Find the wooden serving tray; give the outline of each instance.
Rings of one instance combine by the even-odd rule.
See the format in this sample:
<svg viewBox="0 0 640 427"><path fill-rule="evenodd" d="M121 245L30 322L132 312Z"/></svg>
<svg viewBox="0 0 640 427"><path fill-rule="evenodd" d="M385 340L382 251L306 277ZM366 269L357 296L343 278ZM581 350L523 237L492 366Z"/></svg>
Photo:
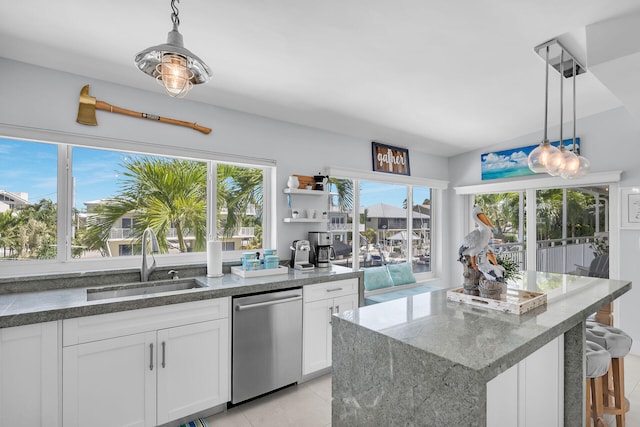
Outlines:
<svg viewBox="0 0 640 427"><path fill-rule="evenodd" d="M507 288L506 293L502 293L499 299L492 299L479 296L469 295L464 293L464 287L447 291L447 299L471 305L520 315L547 303L547 295L543 293Z"/></svg>

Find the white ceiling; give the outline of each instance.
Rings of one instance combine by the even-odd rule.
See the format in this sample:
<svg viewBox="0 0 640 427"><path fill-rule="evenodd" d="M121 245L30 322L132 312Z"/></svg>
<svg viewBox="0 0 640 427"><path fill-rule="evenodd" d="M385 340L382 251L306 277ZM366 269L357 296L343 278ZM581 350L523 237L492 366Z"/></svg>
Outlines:
<svg viewBox="0 0 640 427"><path fill-rule="evenodd" d="M536 45L557 37L584 63L586 55L586 25L640 10L639 0L324 0L184 0L178 4L180 24L185 46L205 61L214 72L209 84L196 86L189 95L189 99L436 154L448 156L497 143L542 130L544 105L544 61L532 50ZM0 56L160 93L162 88L134 67L134 54L149 46L164 43L171 26L170 1L0 0ZM622 105L590 72L578 77L578 117L584 117ZM550 126L559 121L559 75L551 69Z"/></svg>

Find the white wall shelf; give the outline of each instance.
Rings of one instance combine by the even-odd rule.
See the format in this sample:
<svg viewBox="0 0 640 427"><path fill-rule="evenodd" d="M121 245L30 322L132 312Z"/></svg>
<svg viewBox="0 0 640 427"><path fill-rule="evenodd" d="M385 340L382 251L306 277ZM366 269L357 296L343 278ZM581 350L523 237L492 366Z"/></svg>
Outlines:
<svg viewBox="0 0 640 427"><path fill-rule="evenodd" d="M320 223L328 221L326 220L328 219L318 218L284 218L284 222L287 223Z"/></svg>
<svg viewBox="0 0 640 427"><path fill-rule="evenodd" d="M300 189L284 188L283 192L286 194L304 195L317 196L337 195L337 193L330 192L326 191L316 190L311 189L311 190L304 189Z"/></svg>

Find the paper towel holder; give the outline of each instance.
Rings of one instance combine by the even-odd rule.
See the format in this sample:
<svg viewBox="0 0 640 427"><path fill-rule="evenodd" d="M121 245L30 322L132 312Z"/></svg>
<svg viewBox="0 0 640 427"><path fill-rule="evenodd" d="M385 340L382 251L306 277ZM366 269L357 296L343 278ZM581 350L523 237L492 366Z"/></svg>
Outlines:
<svg viewBox="0 0 640 427"><path fill-rule="evenodd" d="M211 240L207 242L207 272L206 276L211 278L220 277L224 276L222 269L222 245L220 241ZM214 259L215 256L218 259Z"/></svg>

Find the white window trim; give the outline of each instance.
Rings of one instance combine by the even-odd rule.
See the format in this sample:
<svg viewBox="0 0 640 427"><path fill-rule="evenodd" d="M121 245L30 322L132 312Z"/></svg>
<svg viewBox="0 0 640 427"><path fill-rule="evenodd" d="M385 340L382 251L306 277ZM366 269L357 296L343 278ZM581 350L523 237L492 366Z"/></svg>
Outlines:
<svg viewBox="0 0 640 427"><path fill-rule="evenodd" d="M64 247L57 252L56 260L31 260L3 263L0 277L30 276L36 274L61 273L83 271L102 271L140 267L140 256L122 257L107 257L92 259L72 259L71 254L72 232L71 223L66 219L72 217L71 206L73 190L72 163L72 152L74 147L126 152L145 155L161 156L213 163L233 164L246 167L261 167L265 172L263 203L270 208L265 210L263 221L263 246L269 242L270 247L276 247L275 203L267 204L274 201L275 188L276 160L213 152L183 147L171 147L130 140L97 137L0 123L0 137L4 138L58 145L57 167L57 243L63 242ZM158 267L206 263L206 252L201 252L180 254L154 254ZM207 215L208 227L207 236L215 236L215 229L208 229L211 223L215 228L215 209L210 213L208 206ZM207 181L207 200L216 202L215 188ZM223 261L237 259L242 251L229 251L223 254ZM209 179L215 179L215 169L210 171ZM267 217L272 224L267 226ZM271 229L265 234L267 228Z"/></svg>
<svg viewBox="0 0 640 427"><path fill-rule="evenodd" d="M620 225L619 190L622 171L609 171L607 172L591 173L582 178L567 180L557 177L546 177L466 186L454 187L456 194L465 196L464 204L469 208L465 210L470 212L474 195L479 194L509 192L525 192L527 200L536 200L536 190L552 188L566 188L590 185L609 185L609 225L610 275L610 279L618 279L620 272L619 257L620 247ZM536 229L536 203L527 203L526 210L528 235L533 235L533 243L535 243ZM536 244L527 244L526 261L528 266L536 265ZM471 221L465 223L465 234L469 229ZM614 309L619 309L614 304ZM528 243L532 243L527 237Z"/></svg>
<svg viewBox="0 0 640 427"><path fill-rule="evenodd" d="M416 280L420 282L438 277L443 270L443 240L444 232L441 226L442 222L438 219L443 215L444 209L442 205L442 192L448 188L449 181L403 175L398 175L336 167L330 167L326 169L329 176L352 179L354 188L358 188L361 180L403 185L407 186L407 200L413 201L412 187L431 187L432 214L431 219L431 246L435 251L435 258L432 253L430 262L431 272L415 273ZM352 232L355 234L359 228L360 222L359 208L360 202L359 191L354 191L354 204ZM352 250L354 254L359 252L359 239L352 238ZM413 231L413 217L410 213L408 220L408 237ZM359 258L354 257L353 264L353 270L359 270ZM412 249L412 241L409 245L410 252Z"/></svg>
<svg viewBox="0 0 640 427"><path fill-rule="evenodd" d="M433 189L439 189L443 190L448 189L449 181L404 175L365 171L360 170L336 167L329 167L327 171L330 176L335 176L343 178L347 178L365 180L388 183L407 185L412 185L422 187L429 187Z"/></svg>
<svg viewBox="0 0 640 427"><path fill-rule="evenodd" d="M588 185L603 185L620 182L622 171L611 171L607 172L591 173L581 178L566 180L559 177L547 177L508 181L465 186L453 187L457 195L472 195L480 193L497 193L525 191L531 189L565 188Z"/></svg>

